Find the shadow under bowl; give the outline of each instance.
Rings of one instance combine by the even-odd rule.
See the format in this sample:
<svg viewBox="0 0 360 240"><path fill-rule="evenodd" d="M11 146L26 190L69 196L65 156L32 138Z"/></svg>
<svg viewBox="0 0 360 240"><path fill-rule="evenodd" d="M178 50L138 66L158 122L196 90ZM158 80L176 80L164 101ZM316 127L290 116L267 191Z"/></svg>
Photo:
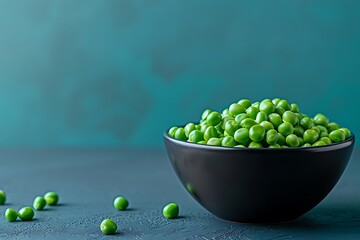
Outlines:
<svg viewBox="0 0 360 240"><path fill-rule="evenodd" d="M344 142L319 147L287 148L274 149L264 148L259 149L251 148L235 148L211 146L191 143L174 139L165 132L164 137L166 149L173 168L178 177L189 193L206 209L217 217L231 221L253 223L271 223L291 221L301 216L313 208L323 200L333 188L341 176L349 160L353 150L355 139L354 134Z"/></svg>

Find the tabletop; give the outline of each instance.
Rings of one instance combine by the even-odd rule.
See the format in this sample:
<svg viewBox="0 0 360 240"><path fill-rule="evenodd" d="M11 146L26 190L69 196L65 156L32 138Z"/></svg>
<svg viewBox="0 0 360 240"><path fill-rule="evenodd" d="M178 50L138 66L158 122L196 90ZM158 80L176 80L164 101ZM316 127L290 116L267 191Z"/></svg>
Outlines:
<svg viewBox="0 0 360 240"><path fill-rule="evenodd" d="M267 225L245 224L224 221L212 215L192 199L180 183L170 165L165 150L141 150L137 149L127 150L101 149L36 149L14 150L1 150L0 187L7 193L7 201L5 205L0 206L0 239L105 239L109 238L130 239L360 239L360 151L356 149L341 179L328 196L314 209L299 219L288 223ZM5 210L10 207L17 210L23 206L32 204L34 198L48 191L55 191L60 195L59 205L35 212L35 218L28 222L7 222L4 216ZM177 202L180 208L180 216L176 219L168 220L162 216L162 207L170 202ZM106 218L112 218L118 225L117 234L110 236L103 235L99 228L101 221ZM113 199L119 195L125 196L129 201L129 210L119 211L113 207Z"/></svg>

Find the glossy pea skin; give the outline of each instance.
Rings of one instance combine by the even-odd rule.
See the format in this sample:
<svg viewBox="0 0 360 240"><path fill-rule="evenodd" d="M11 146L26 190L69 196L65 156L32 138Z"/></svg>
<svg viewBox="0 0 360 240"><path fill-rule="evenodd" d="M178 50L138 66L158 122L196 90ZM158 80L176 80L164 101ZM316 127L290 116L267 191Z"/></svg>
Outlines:
<svg viewBox="0 0 360 240"><path fill-rule="evenodd" d="M234 137L235 141L241 144L246 145L249 141L250 139L249 134L249 130L246 128L242 128L238 129L234 134Z"/></svg>
<svg viewBox="0 0 360 240"><path fill-rule="evenodd" d="M33 209L30 207L26 207L28 206L21 208L18 212L18 214L19 218L23 221L29 221L33 219L34 215L35 214Z"/></svg>
<svg viewBox="0 0 360 240"><path fill-rule="evenodd" d="M202 141L197 142L197 144L207 145L206 144L208 143L204 140Z"/></svg>
<svg viewBox="0 0 360 240"><path fill-rule="evenodd" d="M282 117L283 117L283 121L286 122L290 123L290 124L294 125L296 124L298 120L296 114L290 111L285 111Z"/></svg>
<svg viewBox="0 0 360 240"><path fill-rule="evenodd" d="M284 114L285 110L281 107L276 107L275 109L275 113L279 114L281 116Z"/></svg>
<svg viewBox="0 0 360 240"><path fill-rule="evenodd" d="M264 100L260 103L259 108L259 109L262 113L263 112L267 115L268 115L274 112L275 110L275 106L270 99L269 101Z"/></svg>
<svg viewBox="0 0 360 240"><path fill-rule="evenodd" d="M202 121L203 120L206 120L207 117L212 111L208 109L207 109L205 110L204 110L201 116Z"/></svg>
<svg viewBox="0 0 360 240"><path fill-rule="evenodd" d="M41 210L44 209L45 205L46 207L46 200L41 196L39 196L35 198L33 204L33 208L37 210Z"/></svg>
<svg viewBox="0 0 360 240"><path fill-rule="evenodd" d="M316 147L320 146L324 146L327 144L323 141L318 141L316 142L311 146Z"/></svg>
<svg viewBox="0 0 360 240"><path fill-rule="evenodd" d="M246 109L250 107L252 104L250 100L248 99L242 99L238 101L238 105L239 104L246 108Z"/></svg>
<svg viewBox="0 0 360 240"><path fill-rule="evenodd" d="M306 143L301 146L303 147L312 147L312 145L308 143Z"/></svg>
<svg viewBox="0 0 360 240"><path fill-rule="evenodd" d="M178 128L175 132L174 138L178 140L185 140L187 139L184 128Z"/></svg>
<svg viewBox="0 0 360 240"><path fill-rule="evenodd" d="M235 120L234 117L233 118L230 114L229 116L224 117L222 121L221 122L221 126L222 130L225 130L225 126L227 121L231 120Z"/></svg>
<svg viewBox="0 0 360 240"><path fill-rule="evenodd" d="M326 143L327 144L332 144L332 142L330 138L326 137L322 137L318 140L321 141L322 141Z"/></svg>
<svg viewBox="0 0 360 240"><path fill-rule="evenodd" d="M291 111L296 113L300 113L300 112L299 108L297 104L293 103L292 105L291 103Z"/></svg>
<svg viewBox="0 0 360 240"><path fill-rule="evenodd" d="M273 100L272 98L272 103L276 106L281 99L279 98L274 98Z"/></svg>
<svg viewBox="0 0 360 240"><path fill-rule="evenodd" d="M311 129L314 125L313 121L308 117L305 117L301 119L300 124L304 129L304 130L309 129Z"/></svg>
<svg viewBox="0 0 360 240"><path fill-rule="evenodd" d="M6 200L6 195L4 191L2 190L0 190L0 205L1 205L5 204Z"/></svg>
<svg viewBox="0 0 360 240"><path fill-rule="evenodd" d="M318 132L312 129L307 129L304 133L303 138L305 143L307 143L312 144L316 142L319 136Z"/></svg>
<svg viewBox="0 0 360 240"><path fill-rule="evenodd" d="M282 147L278 144L276 143L272 145L269 145L269 148L280 148Z"/></svg>
<svg viewBox="0 0 360 240"><path fill-rule="evenodd" d="M334 122L330 122L332 123L329 123L326 127L328 131L328 133L329 133L340 128L340 126L336 123Z"/></svg>
<svg viewBox="0 0 360 240"><path fill-rule="evenodd" d="M250 142L249 146L247 147L252 148L263 148L263 145L259 142Z"/></svg>
<svg viewBox="0 0 360 240"><path fill-rule="evenodd" d="M304 130L301 126L297 125L298 126L294 126L294 131L293 132L296 136L301 137L303 136L304 132Z"/></svg>
<svg viewBox="0 0 360 240"><path fill-rule="evenodd" d="M123 196L119 196L115 198L113 204L116 209L120 211L127 209L127 208L129 204L128 200L124 197Z"/></svg>
<svg viewBox="0 0 360 240"><path fill-rule="evenodd" d="M299 145L300 146L301 146L305 143L302 137L298 137Z"/></svg>
<svg viewBox="0 0 360 240"><path fill-rule="evenodd" d="M299 146L299 142L298 137L294 134L289 134L286 138L286 144L290 147L297 147Z"/></svg>
<svg viewBox="0 0 360 240"><path fill-rule="evenodd" d="M222 146L229 147L233 147L237 145L237 143L233 137L231 136L225 136L222 141L221 144Z"/></svg>
<svg viewBox="0 0 360 240"><path fill-rule="evenodd" d="M214 138L210 138L207 142L207 145L216 146L221 146L221 142L223 142L218 138L212 137Z"/></svg>
<svg viewBox="0 0 360 240"><path fill-rule="evenodd" d="M166 217L168 219L173 219L178 217L179 212L179 208L177 204L175 203L170 203L166 205L163 209L163 213L164 217Z"/></svg>
<svg viewBox="0 0 360 240"><path fill-rule="evenodd" d="M281 116L277 113L273 113L269 115L268 118L269 122L272 123L275 128L279 128L278 127L282 122L282 120Z"/></svg>
<svg viewBox="0 0 360 240"><path fill-rule="evenodd" d="M329 138L330 138L332 142L336 143L341 142L345 140L345 134L342 130L338 129L337 130L333 130L333 131L329 133Z"/></svg>
<svg viewBox="0 0 360 240"><path fill-rule="evenodd" d="M246 108L246 113L248 117L254 120L255 120L257 115L259 111L259 109L253 106L249 107L247 110Z"/></svg>
<svg viewBox="0 0 360 240"><path fill-rule="evenodd" d="M168 132L168 135L172 137L174 137L176 131L178 127L174 126L175 127L171 127Z"/></svg>
<svg viewBox="0 0 360 240"><path fill-rule="evenodd" d="M349 138L351 135L351 133L349 129L345 128L340 128L339 130L343 131L345 136L345 139Z"/></svg>
<svg viewBox="0 0 360 240"><path fill-rule="evenodd" d="M278 139L277 143L282 146L282 145L286 144L286 143L285 139L286 140L285 136L280 133L278 133Z"/></svg>
<svg viewBox="0 0 360 240"><path fill-rule="evenodd" d="M252 107L254 107L258 109L259 109L260 103L261 102L254 102L252 105Z"/></svg>
<svg viewBox="0 0 360 240"><path fill-rule="evenodd" d="M250 118L246 118L244 119L240 122L240 126L244 128L250 129L252 126L257 125L257 122L254 120Z"/></svg>
<svg viewBox="0 0 360 240"><path fill-rule="evenodd" d="M330 123L329 122L328 118L324 115L320 113L319 113L315 115L313 119L314 119L315 124L319 125L326 126Z"/></svg>
<svg viewBox="0 0 360 240"><path fill-rule="evenodd" d="M258 125L255 125L251 127L249 131L249 136L251 140L255 142L259 142L263 140L265 137L265 130L262 126Z"/></svg>
<svg viewBox="0 0 360 240"><path fill-rule="evenodd" d="M184 128L185 136L188 137L189 137L190 132L197 129L196 128L196 127L194 123L188 123Z"/></svg>
<svg viewBox="0 0 360 240"><path fill-rule="evenodd" d="M328 137L328 133L326 132L320 132L320 137Z"/></svg>
<svg viewBox="0 0 360 240"><path fill-rule="evenodd" d="M189 134L189 138L188 141L191 142L196 143L204 140L203 135L204 134L200 131L198 130L194 130Z"/></svg>
<svg viewBox="0 0 360 240"><path fill-rule="evenodd" d="M328 133L328 130L326 129L327 128L321 125L317 125L314 127L316 127L320 130L320 134L321 132L325 132Z"/></svg>
<svg viewBox="0 0 360 240"><path fill-rule="evenodd" d="M263 127L264 128L266 132L272 129L274 129L274 128L273 124L268 121L264 121L259 124L259 125Z"/></svg>
<svg viewBox="0 0 360 240"><path fill-rule="evenodd" d="M106 219L102 221L100 225L100 229L103 233L107 235L111 235L115 233L117 229L117 225L116 224L113 220L109 219Z"/></svg>
<svg viewBox="0 0 360 240"><path fill-rule="evenodd" d="M225 127L225 132L230 136L234 136L235 131L239 128L239 124L234 120L230 120L226 122Z"/></svg>
<svg viewBox="0 0 360 240"><path fill-rule="evenodd" d="M229 114L229 109L224 109L221 114L223 116L221 117L231 116L230 112Z"/></svg>
<svg viewBox="0 0 360 240"><path fill-rule="evenodd" d="M293 125L287 122L283 122L283 123L279 125L278 130L278 132L284 135L285 137L288 136L288 135L293 133L294 129Z"/></svg>
<svg viewBox="0 0 360 240"><path fill-rule="evenodd" d="M315 126L310 129L315 130L319 135L321 131L320 130L318 127Z"/></svg>
<svg viewBox="0 0 360 240"><path fill-rule="evenodd" d="M277 105L277 107L281 107L282 108L286 111L292 110L291 109L291 105L286 101L288 100L280 100Z"/></svg>
<svg viewBox="0 0 360 240"><path fill-rule="evenodd" d="M246 110L247 109L243 106L237 103L234 103L230 105L229 109L229 113L233 116L235 117L237 115L241 113L244 113Z"/></svg>
<svg viewBox="0 0 360 240"><path fill-rule="evenodd" d="M274 129L270 129L272 130L267 131L266 136L266 141L269 145L273 145L277 143L279 137L278 132Z"/></svg>
<svg viewBox="0 0 360 240"><path fill-rule="evenodd" d="M47 192L44 196L45 202L46 200L47 205L52 206L53 206L57 205L59 198L58 194L54 192Z"/></svg>
<svg viewBox="0 0 360 240"><path fill-rule="evenodd" d="M247 114L245 113L240 113L242 114L238 114L235 118L235 121L239 123L244 119L247 118Z"/></svg>
<svg viewBox="0 0 360 240"><path fill-rule="evenodd" d="M13 222L16 221L16 220L18 216L18 212L15 210L11 208L8 208L5 212L5 217L9 222Z"/></svg>
<svg viewBox="0 0 360 240"><path fill-rule="evenodd" d="M255 121L259 124L262 122L267 120L267 118L268 118L266 113L262 111L259 111L257 115Z"/></svg>
<svg viewBox="0 0 360 240"><path fill-rule="evenodd" d="M219 136L218 135L217 130L214 128L216 127L210 126L208 127L207 127L204 133L203 138L207 141L212 138L215 137Z"/></svg>
<svg viewBox="0 0 360 240"><path fill-rule="evenodd" d="M215 126L221 122L222 120L222 115L219 113L215 111L213 112L212 112L207 116L206 121L209 126Z"/></svg>

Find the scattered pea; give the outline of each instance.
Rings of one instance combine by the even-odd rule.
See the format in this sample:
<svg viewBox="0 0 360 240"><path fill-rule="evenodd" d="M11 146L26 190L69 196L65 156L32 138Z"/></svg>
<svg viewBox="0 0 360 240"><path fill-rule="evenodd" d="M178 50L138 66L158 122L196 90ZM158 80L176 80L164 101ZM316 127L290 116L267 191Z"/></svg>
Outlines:
<svg viewBox="0 0 360 240"><path fill-rule="evenodd" d="M34 215L35 214L33 209L30 207L27 206L22 208L18 211L18 214L19 218L23 221L29 221L33 219Z"/></svg>
<svg viewBox="0 0 360 240"><path fill-rule="evenodd" d="M109 219L106 219L102 221L100 225L100 228L103 233L107 235L111 235L115 233L117 229L117 225L116 224L113 220Z"/></svg>
<svg viewBox="0 0 360 240"><path fill-rule="evenodd" d="M163 212L164 217L168 218L169 219L173 219L178 217L179 212L179 208L177 204L175 203L170 203L168 204L164 207L162 212Z"/></svg>
<svg viewBox="0 0 360 240"><path fill-rule="evenodd" d="M35 198L33 204L33 208L37 210L41 210L44 209L45 205L46 207L46 201L44 197L40 196L39 196Z"/></svg>
<svg viewBox="0 0 360 240"><path fill-rule="evenodd" d="M344 141L345 139L345 135L344 131L343 131L339 129L335 130L334 129L331 133L330 131L329 137L331 140L331 141L335 143Z"/></svg>
<svg viewBox="0 0 360 240"><path fill-rule="evenodd" d="M115 208L119 210L124 210L128 207L129 203L127 199L125 197L119 196L114 199L114 203L113 203Z"/></svg>
<svg viewBox="0 0 360 240"><path fill-rule="evenodd" d="M58 194L57 194L54 192L47 192L44 196L44 198L46 202L46 204L50 206L54 206L57 205L59 198Z"/></svg>
<svg viewBox="0 0 360 240"><path fill-rule="evenodd" d="M4 205L6 201L6 195L4 191L2 190L0 190L0 205Z"/></svg>
<svg viewBox="0 0 360 240"><path fill-rule="evenodd" d="M11 222L16 221L16 220L18 216L18 212L15 210L11 208L8 208L5 212L5 216L8 221Z"/></svg>

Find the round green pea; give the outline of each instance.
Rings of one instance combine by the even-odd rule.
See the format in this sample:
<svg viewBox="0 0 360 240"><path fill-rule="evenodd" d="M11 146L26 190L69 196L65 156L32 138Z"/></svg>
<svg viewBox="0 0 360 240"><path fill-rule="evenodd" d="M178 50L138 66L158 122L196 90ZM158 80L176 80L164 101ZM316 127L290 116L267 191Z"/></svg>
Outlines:
<svg viewBox="0 0 360 240"><path fill-rule="evenodd" d="M4 191L2 190L0 190L0 205L4 205L6 201L6 195Z"/></svg>
<svg viewBox="0 0 360 240"><path fill-rule="evenodd" d="M197 129L196 128L196 127L194 123L188 123L184 128L185 136L188 137L189 137L190 132Z"/></svg>
<svg viewBox="0 0 360 240"><path fill-rule="evenodd" d="M263 145L259 142L250 142L249 146L247 147L252 148L263 148Z"/></svg>
<svg viewBox="0 0 360 240"><path fill-rule="evenodd" d="M301 146L303 147L311 147L312 145L308 143L306 143Z"/></svg>
<svg viewBox="0 0 360 240"><path fill-rule="evenodd" d="M318 127L315 126L311 128L311 129L315 130L319 135L321 131L320 130Z"/></svg>
<svg viewBox="0 0 360 240"><path fill-rule="evenodd" d="M237 145L237 143L233 137L231 136L225 136L222 141L221 144L222 146L229 147L233 147Z"/></svg>
<svg viewBox="0 0 360 240"><path fill-rule="evenodd" d="M206 120L207 117L212 111L208 109L207 109L205 110L204 110L201 116L202 121L203 120Z"/></svg>
<svg viewBox="0 0 360 240"><path fill-rule="evenodd" d="M320 137L328 137L328 133L326 132L320 132Z"/></svg>
<svg viewBox="0 0 360 240"><path fill-rule="evenodd" d="M326 126L330 123L329 122L328 118L324 115L320 113L319 113L314 116L314 120L315 124L319 125Z"/></svg>
<svg viewBox="0 0 360 240"><path fill-rule="evenodd" d="M305 143L307 143L312 144L316 142L319 136L318 132L313 129L307 129L304 133L303 138Z"/></svg>
<svg viewBox="0 0 360 240"><path fill-rule="evenodd" d="M300 146L301 146L305 143L302 137L298 137L299 145Z"/></svg>
<svg viewBox="0 0 360 240"><path fill-rule="evenodd" d="M259 106L259 110L263 112L267 115L268 115L274 112L275 110L275 106L270 99L270 101L265 101L265 100L261 102Z"/></svg>
<svg viewBox="0 0 360 240"><path fill-rule="evenodd" d="M273 113L269 115L268 118L270 123L272 123L275 128L278 128L279 126L282 122L282 120L281 116L277 113Z"/></svg>
<svg viewBox="0 0 360 240"><path fill-rule="evenodd" d="M276 143L272 145L269 145L269 148L280 148L282 147L278 144Z"/></svg>
<svg viewBox="0 0 360 240"><path fill-rule="evenodd" d="M18 212L18 214L19 218L23 221L28 221L32 220L35 214L33 209L30 207L26 207L28 206L21 208Z"/></svg>
<svg viewBox="0 0 360 240"><path fill-rule="evenodd" d="M221 146L221 142L223 142L218 138L212 137L214 138L210 138L207 142L207 145L216 146Z"/></svg>
<svg viewBox="0 0 360 240"><path fill-rule="evenodd" d="M239 123L244 119L247 118L247 114L245 113L240 113L242 114L238 114L235 118L235 121Z"/></svg>
<svg viewBox="0 0 360 240"><path fill-rule="evenodd" d="M221 122L222 120L222 115L220 113L213 111L215 112L212 112L207 116L206 121L209 126L215 126Z"/></svg>
<svg viewBox="0 0 360 240"><path fill-rule="evenodd" d="M119 196L115 198L113 204L116 209L120 211L124 210L128 207L129 203L127 199L126 198L122 196Z"/></svg>
<svg viewBox="0 0 360 240"><path fill-rule="evenodd" d="M345 136L345 139L349 138L351 135L351 133L349 129L345 128L340 128L339 130L343 131Z"/></svg>
<svg viewBox="0 0 360 240"><path fill-rule="evenodd" d="M286 138L286 144L290 147L297 147L299 146L299 142L298 137L294 134L289 134Z"/></svg>
<svg viewBox="0 0 360 240"><path fill-rule="evenodd" d="M187 139L184 128L178 128L175 132L175 136L174 134L175 139L181 140L185 140Z"/></svg>
<svg viewBox="0 0 360 240"><path fill-rule="evenodd" d="M318 141L316 142L311 146L316 147L320 146L324 146L327 144L323 141Z"/></svg>
<svg viewBox="0 0 360 240"><path fill-rule="evenodd" d="M282 108L286 111L291 110L291 105L286 101L288 100L280 100L277 105L277 107L281 107Z"/></svg>
<svg viewBox="0 0 360 240"><path fill-rule="evenodd" d="M314 127L316 127L320 130L320 134L321 132L325 132L328 133L328 130L326 129L327 128L321 125L317 125Z"/></svg>
<svg viewBox="0 0 360 240"><path fill-rule="evenodd" d="M277 143L282 146L283 145L285 145L286 141L286 140L285 136L280 133L278 133L278 139Z"/></svg>
<svg viewBox="0 0 360 240"><path fill-rule="evenodd" d="M50 206L54 206L57 205L59 198L58 194L57 194L54 192L47 192L44 196L44 198L46 202L46 204Z"/></svg>
<svg viewBox="0 0 360 240"><path fill-rule="evenodd" d="M225 130L225 126L227 121L231 120L235 120L234 117L230 116L232 115L227 115L229 116L224 117L221 123L221 126L222 130Z"/></svg>
<svg viewBox="0 0 360 240"><path fill-rule="evenodd" d="M251 127L249 131L249 136L251 140L255 142L259 142L263 140L265 137L265 130L262 126L258 125L255 125Z"/></svg>
<svg viewBox="0 0 360 240"><path fill-rule="evenodd" d="M111 235L115 233L117 229L117 225L116 224L113 220L109 219L106 219L102 221L100 225L100 229L103 233L107 235Z"/></svg>
<svg viewBox="0 0 360 240"><path fill-rule="evenodd" d="M294 129L293 125L292 124L287 122L283 122L283 123L279 125L278 129L279 130L277 131L285 136L287 136L293 133Z"/></svg>
<svg viewBox="0 0 360 240"><path fill-rule="evenodd" d="M334 122L330 122L332 123L329 123L326 127L328 131L328 133L329 133L340 128L340 126L336 123Z"/></svg>
<svg viewBox="0 0 360 240"><path fill-rule="evenodd" d="M246 128L241 128L237 130L236 131L234 134L234 138L238 143L246 145L249 141L250 140L249 135L249 130Z"/></svg>
<svg viewBox="0 0 360 240"><path fill-rule="evenodd" d="M241 127L250 129L252 126L257 125L257 123L254 119L248 118L243 119L240 123L240 125Z"/></svg>
<svg viewBox="0 0 360 240"><path fill-rule="evenodd" d="M203 136L206 141L207 141L211 138L219 136L218 135L217 130L214 128L216 127L210 126L208 127L207 127L204 133L204 136Z"/></svg>
<svg viewBox="0 0 360 240"><path fill-rule="evenodd" d="M250 107L252 103L251 102L249 99L242 99L238 101L238 105L239 104L246 108L246 109Z"/></svg>
<svg viewBox="0 0 360 240"><path fill-rule="evenodd" d="M281 99L279 98L274 98L273 100L272 98L272 103L276 106Z"/></svg>
<svg viewBox="0 0 360 240"><path fill-rule="evenodd" d="M253 106L250 107L246 109L246 113L248 117L255 120L257 115L259 111L259 109Z"/></svg>
<svg viewBox="0 0 360 240"><path fill-rule="evenodd" d="M41 210L44 209L45 205L46 207L46 200L41 196L39 196L35 198L33 204L33 208L37 210Z"/></svg>
<svg viewBox="0 0 360 240"><path fill-rule="evenodd" d="M262 121L259 125L263 127L264 128L266 132L272 129L274 129L274 127L272 123L268 121Z"/></svg>
<svg viewBox="0 0 360 240"><path fill-rule="evenodd" d="M300 113L300 111L298 105L294 103L292 103L291 106L291 111L296 113Z"/></svg>
<svg viewBox="0 0 360 240"><path fill-rule="evenodd" d="M266 136L266 141L269 145L273 145L277 143L279 137L278 132L274 129L270 129L272 130L267 131Z"/></svg>
<svg viewBox="0 0 360 240"><path fill-rule="evenodd" d="M285 111L282 117L283 117L283 121L286 122L290 123L290 124L294 125L296 124L298 120L296 114L290 111Z"/></svg>
<svg viewBox="0 0 360 240"><path fill-rule="evenodd" d="M301 119L300 124L304 129L311 129L314 125L313 121L308 117L305 117Z"/></svg>
<svg viewBox="0 0 360 240"><path fill-rule="evenodd" d="M327 144L332 144L332 142L330 138L326 137L322 137L318 140L321 141L322 141L326 143Z"/></svg>
<svg viewBox="0 0 360 240"><path fill-rule="evenodd" d="M178 217L179 212L179 208L177 204L175 203L170 203L166 205L163 209L163 213L164 217L168 218L169 219L173 219Z"/></svg>
<svg viewBox="0 0 360 240"><path fill-rule="evenodd" d="M230 105L229 109L229 113L233 116L235 117L237 115L241 113L244 113L246 110L247 109L243 106L237 103L234 103Z"/></svg>
<svg viewBox="0 0 360 240"><path fill-rule="evenodd" d="M259 124L262 122L267 120L267 118L268 118L266 113L262 111L259 111L257 115L255 121Z"/></svg>
<svg viewBox="0 0 360 240"><path fill-rule="evenodd" d="M301 137L303 136L304 132L304 130L301 126L297 125L295 127L294 125L294 130L293 132L296 136Z"/></svg>
<svg viewBox="0 0 360 240"><path fill-rule="evenodd" d="M275 109L275 113L279 114L281 116L284 114L285 110L281 107L276 107Z"/></svg>
<svg viewBox="0 0 360 240"><path fill-rule="evenodd" d="M196 142L199 144L206 145L208 143L204 140L202 141Z"/></svg>
<svg viewBox="0 0 360 240"><path fill-rule="evenodd" d="M16 221L16 220L18 216L18 212L15 210L11 208L8 208L5 212L5 216L8 221L11 222Z"/></svg>
<svg viewBox="0 0 360 240"><path fill-rule="evenodd" d="M221 117L231 116L229 112L229 109L225 109L223 110L221 115L223 116Z"/></svg>
<svg viewBox="0 0 360 240"><path fill-rule="evenodd" d="M330 138L332 142L336 143L341 142L345 140L345 135L344 131L343 131L339 129L335 130L334 129L331 133L330 131L329 138Z"/></svg>
<svg viewBox="0 0 360 240"><path fill-rule="evenodd" d="M174 126L175 127L171 127L168 132L168 135L172 137L174 137L176 131L178 127Z"/></svg>
<svg viewBox="0 0 360 240"><path fill-rule="evenodd" d="M260 103L261 102L254 102L252 105L252 107L254 107L258 109L259 109Z"/></svg>
<svg viewBox="0 0 360 240"><path fill-rule="evenodd" d="M188 141L191 142L196 143L204 140L203 135L204 134L200 131L198 130L194 130L189 134L189 138Z"/></svg>
<svg viewBox="0 0 360 240"><path fill-rule="evenodd" d="M225 132L230 136L234 136L235 131L239 128L239 124L234 120L230 120L226 122L225 127Z"/></svg>

